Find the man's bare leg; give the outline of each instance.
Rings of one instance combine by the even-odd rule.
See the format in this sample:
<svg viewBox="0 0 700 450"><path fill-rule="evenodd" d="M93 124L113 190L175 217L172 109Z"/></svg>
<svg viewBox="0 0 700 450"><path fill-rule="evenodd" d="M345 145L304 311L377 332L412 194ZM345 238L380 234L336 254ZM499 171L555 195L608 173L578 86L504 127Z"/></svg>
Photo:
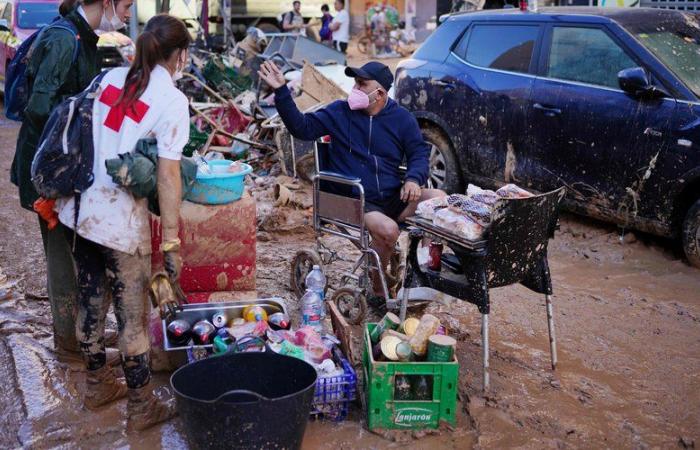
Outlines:
<svg viewBox="0 0 700 450"><path fill-rule="evenodd" d="M365 224L372 237L372 247L379 255L382 265L382 270L385 271L400 234L400 230L398 224L389 217L379 212L374 211L365 214ZM415 214L418 204L422 201L447 195L443 191L435 189L423 189L419 200L409 203L399 217L400 222ZM378 272L372 270L371 274L374 295L383 297L384 294Z"/></svg>
<svg viewBox="0 0 700 450"><path fill-rule="evenodd" d="M381 261L382 270L385 270L394 249L395 244L398 239L400 232L398 224L393 220L387 216L379 212L374 211L365 214L365 225L369 231L372 237L372 247L377 253ZM379 271L371 271L371 275L374 295L384 297Z"/></svg>

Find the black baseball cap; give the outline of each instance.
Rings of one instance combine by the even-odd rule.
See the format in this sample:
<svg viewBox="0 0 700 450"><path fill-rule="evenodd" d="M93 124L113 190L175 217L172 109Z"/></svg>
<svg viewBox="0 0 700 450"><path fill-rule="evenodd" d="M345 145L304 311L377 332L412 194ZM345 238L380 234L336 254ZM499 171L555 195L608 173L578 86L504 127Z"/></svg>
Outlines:
<svg viewBox="0 0 700 450"><path fill-rule="evenodd" d="M346 77L359 78L377 81L385 90L389 91L393 83L394 79L390 69L385 65L376 61L365 63L361 68L346 67L345 72Z"/></svg>

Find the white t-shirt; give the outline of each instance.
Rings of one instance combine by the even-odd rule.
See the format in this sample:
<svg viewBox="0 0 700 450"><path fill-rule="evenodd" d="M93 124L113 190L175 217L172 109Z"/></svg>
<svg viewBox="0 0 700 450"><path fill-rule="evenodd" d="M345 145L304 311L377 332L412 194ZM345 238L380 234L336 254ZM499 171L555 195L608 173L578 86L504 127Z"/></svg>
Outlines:
<svg viewBox="0 0 700 450"><path fill-rule="evenodd" d="M347 10L343 9L337 13L332 22L333 23L340 23L340 28L332 33L332 40L347 43L350 37L349 33L350 25L350 19Z"/></svg>
<svg viewBox="0 0 700 450"><path fill-rule="evenodd" d="M129 68L116 68L107 73L102 80L93 107L94 173L94 184L81 194L77 232L80 236L108 248L130 254L138 252L143 255L150 254L150 237L149 214L146 199L135 199L130 192L114 183L106 170L105 161L133 151L138 140L147 137L156 137L158 144L158 157L173 160L180 160L183 149L189 139L189 102L185 95L175 87L169 72L163 66L156 66L151 73L149 83L133 109L127 111L126 115L111 107L119 96ZM69 228L74 228L74 199L60 199L56 204L60 221Z"/></svg>

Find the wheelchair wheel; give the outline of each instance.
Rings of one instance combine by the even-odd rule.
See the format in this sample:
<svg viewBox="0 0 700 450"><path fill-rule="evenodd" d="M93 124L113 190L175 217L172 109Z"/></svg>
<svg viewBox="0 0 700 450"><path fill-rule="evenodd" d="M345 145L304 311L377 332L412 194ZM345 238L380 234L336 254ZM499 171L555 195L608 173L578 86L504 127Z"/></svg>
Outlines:
<svg viewBox="0 0 700 450"><path fill-rule="evenodd" d="M364 294L358 289L345 287L335 291L331 299L345 319L351 324L356 325L362 324L366 317L367 313L367 302Z"/></svg>
<svg viewBox="0 0 700 450"><path fill-rule="evenodd" d="M312 270L314 265L322 266L321 256L316 251L308 250L302 250L297 252L292 261L291 266L291 273L290 286L293 292L300 298L306 291L305 278Z"/></svg>

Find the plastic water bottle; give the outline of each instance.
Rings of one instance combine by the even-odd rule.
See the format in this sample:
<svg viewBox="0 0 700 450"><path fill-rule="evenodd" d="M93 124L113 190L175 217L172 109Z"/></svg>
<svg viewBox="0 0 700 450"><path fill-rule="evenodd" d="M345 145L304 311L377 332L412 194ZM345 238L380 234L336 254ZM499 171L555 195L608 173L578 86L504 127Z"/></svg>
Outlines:
<svg viewBox="0 0 700 450"><path fill-rule="evenodd" d="M312 290L318 294L321 300L320 309L320 314L322 319L325 318L325 306L324 302L325 298L326 278L319 265L314 265L312 270L307 276L305 280L306 288Z"/></svg>
<svg viewBox="0 0 700 450"><path fill-rule="evenodd" d="M309 288L301 299L302 307L302 324L305 326L310 326L320 333L323 329L321 313L323 309L323 303L320 296L314 291Z"/></svg>

